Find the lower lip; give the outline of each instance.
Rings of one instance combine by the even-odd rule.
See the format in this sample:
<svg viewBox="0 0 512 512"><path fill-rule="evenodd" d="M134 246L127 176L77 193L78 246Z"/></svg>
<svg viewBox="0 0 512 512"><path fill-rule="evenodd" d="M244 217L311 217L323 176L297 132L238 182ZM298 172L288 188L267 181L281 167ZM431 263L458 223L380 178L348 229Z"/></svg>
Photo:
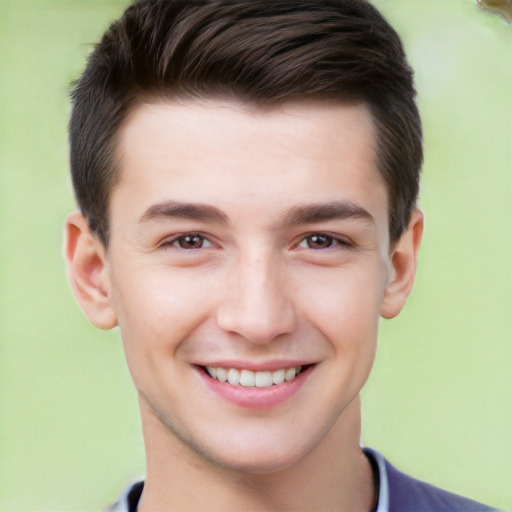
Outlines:
<svg viewBox="0 0 512 512"><path fill-rule="evenodd" d="M286 401L296 394L302 387L313 370L315 366L311 365L292 380L279 384L261 388L255 387L233 386L226 382L221 382L211 377L205 372L203 368L198 367L197 369L200 376L209 389L226 400L238 406L257 409L267 409L278 406Z"/></svg>

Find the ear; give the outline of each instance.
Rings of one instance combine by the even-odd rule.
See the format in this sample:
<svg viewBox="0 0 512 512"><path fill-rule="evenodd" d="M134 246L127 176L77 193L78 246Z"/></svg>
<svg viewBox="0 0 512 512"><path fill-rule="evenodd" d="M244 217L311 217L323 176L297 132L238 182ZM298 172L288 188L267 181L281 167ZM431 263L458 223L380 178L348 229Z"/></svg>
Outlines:
<svg viewBox="0 0 512 512"><path fill-rule="evenodd" d="M91 233L87 220L78 212L73 212L66 218L65 227L64 253L67 265L70 284L79 303L89 320L96 326L103 329L109 329L117 326L117 319L111 303L110 283L106 263L106 252L103 243Z"/></svg>
<svg viewBox="0 0 512 512"><path fill-rule="evenodd" d="M406 230L392 248L390 257L391 269L391 277L386 287L385 294L381 309L381 315L385 318L389 319L398 315L404 306L413 286L417 265L417 256L423 233L424 224L423 213L417 209L412 214L409 224Z"/></svg>

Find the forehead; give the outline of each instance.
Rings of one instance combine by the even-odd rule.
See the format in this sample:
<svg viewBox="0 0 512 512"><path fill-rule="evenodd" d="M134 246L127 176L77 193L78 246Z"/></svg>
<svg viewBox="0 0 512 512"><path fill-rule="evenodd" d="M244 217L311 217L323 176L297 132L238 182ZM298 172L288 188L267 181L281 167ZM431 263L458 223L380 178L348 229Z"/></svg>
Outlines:
<svg viewBox="0 0 512 512"><path fill-rule="evenodd" d="M347 138L363 136L366 140L368 149L367 156L372 158L375 145L374 123L369 108L363 102L349 102L310 100L290 101L275 105L261 105L248 103L235 99L181 99L170 100L149 96L133 106L121 125L117 138L123 149L123 144L135 132L143 130L159 130L161 134L172 128L179 128L180 132L175 132L173 138L182 140L186 138L192 145L199 136L205 148L211 141L216 147L222 138L223 144L239 141L247 135L256 136L259 142L264 143L268 139L274 141L270 149L275 149L279 145L286 151L287 142L293 143L300 138L307 138L310 144L316 141L330 145L334 150L342 149ZM225 131L219 132L215 127L224 127ZM275 133L282 136L278 141L274 138ZM339 138L343 131L343 139Z"/></svg>
<svg viewBox="0 0 512 512"><path fill-rule="evenodd" d="M143 210L160 201L170 200L212 204L228 209L245 203L276 212L299 203L317 203L343 200L365 202L380 209L387 227L387 196L384 183L376 167L374 127L370 113L364 105L317 102L290 103L265 109L230 101L211 101L164 101L141 104L130 113L119 132L116 156L120 165L120 177L113 194L111 208L122 199Z"/></svg>

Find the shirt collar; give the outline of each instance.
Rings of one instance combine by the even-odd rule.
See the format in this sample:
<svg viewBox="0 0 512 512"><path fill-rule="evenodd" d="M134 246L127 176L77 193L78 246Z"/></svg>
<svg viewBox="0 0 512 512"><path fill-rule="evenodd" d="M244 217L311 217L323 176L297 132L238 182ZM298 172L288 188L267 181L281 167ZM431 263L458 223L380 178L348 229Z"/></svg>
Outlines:
<svg viewBox="0 0 512 512"><path fill-rule="evenodd" d="M363 448L363 451L370 460L374 469L377 473L379 485L378 498L377 506L374 512L389 512L389 484L387 471L384 457L378 452L369 448Z"/></svg>

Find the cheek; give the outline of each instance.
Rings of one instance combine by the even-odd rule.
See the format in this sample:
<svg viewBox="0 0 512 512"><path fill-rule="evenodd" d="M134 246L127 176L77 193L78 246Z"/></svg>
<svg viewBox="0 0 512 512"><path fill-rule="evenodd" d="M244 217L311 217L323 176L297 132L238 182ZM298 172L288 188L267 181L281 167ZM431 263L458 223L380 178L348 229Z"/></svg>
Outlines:
<svg viewBox="0 0 512 512"><path fill-rule="evenodd" d="M157 269L124 268L119 270L113 277L113 301L127 354L136 353L138 357L155 357L172 353L183 339L206 318L211 307L209 301L212 294L205 291L204 286L197 285L202 281L194 279L187 272L173 272L170 268Z"/></svg>
<svg viewBox="0 0 512 512"><path fill-rule="evenodd" d="M307 292L296 290L300 294L303 307L302 314L328 339L339 357L361 357L370 355L374 353L376 344L381 305L384 294L385 284L385 274L377 267L373 265L354 268L347 267L323 273L323 269L317 269L315 277L311 274L307 280L310 284Z"/></svg>
<svg viewBox="0 0 512 512"><path fill-rule="evenodd" d="M386 275L384 265L349 265L335 269L319 267L305 268L295 275L293 292L296 296L300 296L302 302L307 306L316 309L320 316L330 317L334 320L342 315L355 315L365 317L379 310L384 297L386 282Z"/></svg>

